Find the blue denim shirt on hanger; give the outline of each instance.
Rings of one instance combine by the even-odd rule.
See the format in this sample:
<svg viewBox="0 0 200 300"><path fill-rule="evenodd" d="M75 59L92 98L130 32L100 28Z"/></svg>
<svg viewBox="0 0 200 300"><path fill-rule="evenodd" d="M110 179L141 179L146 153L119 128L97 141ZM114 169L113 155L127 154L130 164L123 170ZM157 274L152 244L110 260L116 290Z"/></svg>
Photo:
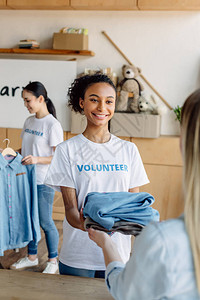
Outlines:
<svg viewBox="0 0 200 300"><path fill-rule="evenodd" d="M5 250L24 247L33 239L38 242L41 238L38 210L37 189L36 180L35 165L22 165L21 161L23 157L18 153L9 163L0 152L0 192L1 190L0 199L0 255L2 256Z"/></svg>

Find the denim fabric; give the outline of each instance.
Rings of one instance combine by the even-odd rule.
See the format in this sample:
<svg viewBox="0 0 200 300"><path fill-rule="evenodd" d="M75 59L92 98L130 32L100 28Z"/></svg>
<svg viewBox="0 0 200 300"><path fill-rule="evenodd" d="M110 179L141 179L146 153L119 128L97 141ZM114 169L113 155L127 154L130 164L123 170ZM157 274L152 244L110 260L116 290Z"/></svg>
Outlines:
<svg viewBox="0 0 200 300"><path fill-rule="evenodd" d="M200 296L197 290L193 260L189 239L185 227L183 216L182 217L161 222L153 222L144 228L142 232L134 241L132 255L126 265L120 262L114 261L108 264L106 272L106 284L111 294L114 299L139 300L162 300L166 299L175 300L200 300Z"/></svg>
<svg viewBox="0 0 200 300"><path fill-rule="evenodd" d="M109 230L111 230L115 222L122 220L140 224L145 226L151 221L159 221L159 215L158 211L149 206L153 204L154 200L153 196L149 194L144 192L140 193L122 192L100 193L94 192L88 194L85 200L84 208L83 213L85 217L89 217L102 226Z"/></svg>
<svg viewBox="0 0 200 300"><path fill-rule="evenodd" d="M68 275L84 277L97 278L105 278L105 271L99 270L101 271L96 270L92 270L82 269L71 267L64 264L59 261L59 273L62 275Z"/></svg>
<svg viewBox="0 0 200 300"><path fill-rule="evenodd" d="M52 214L54 195L55 193L53 189L47 186L43 185L37 185L38 197L39 216L40 224L41 228L44 230L46 241L48 252L48 257L50 258L54 258L58 256L58 249L59 235L56 227L52 218ZM34 242L36 241L31 241L28 246L28 254L37 254L37 243Z"/></svg>
<svg viewBox="0 0 200 300"><path fill-rule="evenodd" d="M37 187L36 182L35 165L28 165L26 166L21 164L22 156L18 153L16 157L15 156L11 162L7 161L0 152L0 225L0 255L3 255L3 252L8 249L20 248L26 246L33 238L37 243L41 238L39 222L38 210Z"/></svg>

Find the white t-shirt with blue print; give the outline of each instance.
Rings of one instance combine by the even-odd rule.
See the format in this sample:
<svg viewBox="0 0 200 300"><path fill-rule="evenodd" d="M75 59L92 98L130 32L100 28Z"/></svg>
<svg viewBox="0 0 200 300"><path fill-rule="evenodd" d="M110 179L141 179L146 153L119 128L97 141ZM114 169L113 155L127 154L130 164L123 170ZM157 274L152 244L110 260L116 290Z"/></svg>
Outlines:
<svg viewBox="0 0 200 300"><path fill-rule="evenodd" d="M26 119L21 135L22 139L22 150L21 152L23 157L30 155L44 157L52 156L54 154L53 147L56 147L59 143L63 142L63 131L60 122L55 118L54 118L52 114L48 114L48 115L44 117L39 119L34 116L31 116ZM43 184L49 165L50 164L36 164L36 170L37 184Z"/></svg>
<svg viewBox="0 0 200 300"><path fill-rule="evenodd" d="M80 134L60 144L57 148L45 180L45 184L49 185L60 192L60 186L64 186L76 189L79 210L83 206L86 195L90 192L116 192L129 191L129 189L149 183L139 152L135 144L121 139L113 135L107 143L95 143L89 140ZM71 227L65 218L63 225L63 243L60 255L60 261L64 264L77 268L81 268L95 270L105 270L105 266L102 251L94 242L90 240L87 233ZM116 244L124 262L128 260L130 255L131 245L130 236L126 236L116 232L112 237Z"/></svg>

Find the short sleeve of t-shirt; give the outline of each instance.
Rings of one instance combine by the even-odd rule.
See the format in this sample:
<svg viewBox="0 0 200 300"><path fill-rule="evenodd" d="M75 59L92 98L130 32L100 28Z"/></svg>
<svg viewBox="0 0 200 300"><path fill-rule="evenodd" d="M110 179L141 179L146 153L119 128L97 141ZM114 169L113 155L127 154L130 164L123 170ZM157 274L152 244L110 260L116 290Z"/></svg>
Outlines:
<svg viewBox="0 0 200 300"><path fill-rule="evenodd" d="M68 187L75 188L75 184L72 176L70 162L67 151L67 148L63 149L62 147L63 143L56 147L55 153L53 157L52 161L49 167L48 172L46 176L45 181L44 183L49 186L58 191L60 191L60 186L64 186Z"/></svg>
<svg viewBox="0 0 200 300"><path fill-rule="evenodd" d="M50 147L54 147L56 146L63 141L63 131L60 123L58 122L57 122L52 126L51 126L49 134L49 145Z"/></svg>

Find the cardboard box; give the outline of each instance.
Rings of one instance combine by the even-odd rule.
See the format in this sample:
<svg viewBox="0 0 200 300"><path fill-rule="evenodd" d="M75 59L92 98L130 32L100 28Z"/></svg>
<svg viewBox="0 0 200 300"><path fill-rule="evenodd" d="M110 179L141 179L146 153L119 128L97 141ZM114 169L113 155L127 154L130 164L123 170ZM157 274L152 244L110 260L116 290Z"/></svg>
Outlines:
<svg viewBox="0 0 200 300"><path fill-rule="evenodd" d="M71 34L65 33L54 33L53 38L53 49L75 50L88 50L88 35L82 34L75 34L69 33Z"/></svg>
<svg viewBox="0 0 200 300"><path fill-rule="evenodd" d="M131 137L153 138L157 138L160 136L161 116L159 115L129 113L122 113L116 112L110 122L110 132L116 136ZM87 122L85 116L80 114L81 113L76 113L72 111L71 118L71 133L76 134L82 133L85 130Z"/></svg>
<svg viewBox="0 0 200 300"><path fill-rule="evenodd" d="M111 120L110 131L113 134L117 136L132 137L153 138L157 138L160 136L161 116L159 115L155 115L139 113L140 114L132 113L122 113L116 112Z"/></svg>

